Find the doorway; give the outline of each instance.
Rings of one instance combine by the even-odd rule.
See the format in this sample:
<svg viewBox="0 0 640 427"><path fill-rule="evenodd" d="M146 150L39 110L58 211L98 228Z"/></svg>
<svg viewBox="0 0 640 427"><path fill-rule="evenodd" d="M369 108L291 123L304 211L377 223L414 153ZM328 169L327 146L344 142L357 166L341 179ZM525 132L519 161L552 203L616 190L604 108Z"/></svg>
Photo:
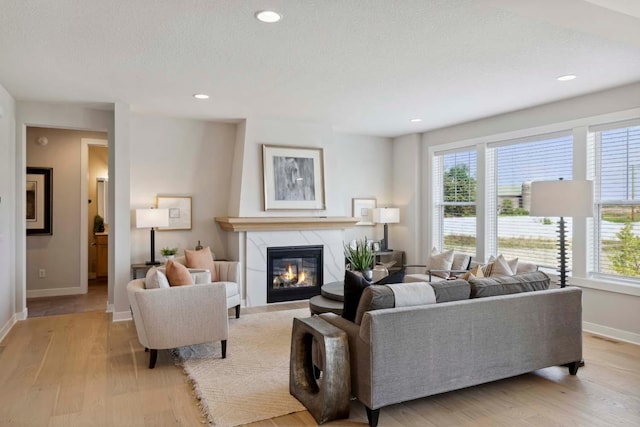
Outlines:
<svg viewBox="0 0 640 427"><path fill-rule="evenodd" d="M26 251L27 283L27 303L29 317L89 311L104 311L107 306L108 291L107 278L99 278L95 272L97 249L94 245L93 220L97 214L98 178L102 178L103 185L108 179L107 134L103 132L96 132L65 129L33 127L27 126L26 131L26 162L28 167L45 168L51 171L51 199L50 206L52 227L49 233L28 234ZM106 190L100 207L105 211ZM98 151L90 154L94 146ZM91 255L93 269L89 264ZM89 274L92 270L91 284ZM87 220L91 214L91 223Z"/></svg>

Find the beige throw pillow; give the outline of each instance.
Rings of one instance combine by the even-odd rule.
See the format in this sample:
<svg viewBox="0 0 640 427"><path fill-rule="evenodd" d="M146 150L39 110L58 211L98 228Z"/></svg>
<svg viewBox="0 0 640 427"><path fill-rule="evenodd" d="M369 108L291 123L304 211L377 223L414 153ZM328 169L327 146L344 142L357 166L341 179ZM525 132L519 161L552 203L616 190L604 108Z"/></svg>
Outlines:
<svg viewBox="0 0 640 427"><path fill-rule="evenodd" d="M452 250L440 253L436 248L433 248L430 256L427 262L427 270L451 270L452 265L454 256L454 251ZM432 275L444 278L448 278L450 273L446 272L433 272Z"/></svg>
<svg viewBox="0 0 640 427"><path fill-rule="evenodd" d="M166 275L168 279L170 286L176 286L193 285L193 281L192 277L187 268L183 265L172 260L168 260L166 266Z"/></svg>
<svg viewBox="0 0 640 427"><path fill-rule="evenodd" d="M190 268L206 269L211 272L211 282L218 282L218 277L213 258L212 254L209 247L206 247L200 250L189 250L185 249L186 266Z"/></svg>
<svg viewBox="0 0 640 427"><path fill-rule="evenodd" d="M462 279L468 281L473 278L480 278L485 277L483 273L482 266L483 265L477 265L460 277Z"/></svg>

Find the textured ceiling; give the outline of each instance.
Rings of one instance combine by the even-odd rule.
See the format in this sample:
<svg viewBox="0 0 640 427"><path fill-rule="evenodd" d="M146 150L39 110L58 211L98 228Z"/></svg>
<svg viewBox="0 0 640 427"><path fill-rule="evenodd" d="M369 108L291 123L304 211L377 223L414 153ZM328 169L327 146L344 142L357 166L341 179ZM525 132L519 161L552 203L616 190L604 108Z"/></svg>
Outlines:
<svg viewBox="0 0 640 427"><path fill-rule="evenodd" d="M336 131L387 136L417 132L489 116L633 82L640 81L640 19L621 10L625 2L569 0L229 0L55 0L0 0L0 83L19 100L65 101L95 103L126 102L136 111L218 120L265 117L328 122ZM279 24L263 24L254 19L255 10L275 9L284 16ZM565 83L555 81L558 75L577 73L578 79ZM203 92L212 96L208 101L197 101L190 95ZM424 119L422 123L409 123L414 116Z"/></svg>

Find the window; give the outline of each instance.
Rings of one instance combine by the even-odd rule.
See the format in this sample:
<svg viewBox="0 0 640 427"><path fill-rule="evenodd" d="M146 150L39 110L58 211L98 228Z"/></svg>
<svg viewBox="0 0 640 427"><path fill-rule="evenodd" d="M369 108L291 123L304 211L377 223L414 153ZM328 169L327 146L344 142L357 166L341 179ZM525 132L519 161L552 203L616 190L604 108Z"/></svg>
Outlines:
<svg viewBox="0 0 640 427"><path fill-rule="evenodd" d="M596 207L594 218L592 271L598 274L619 276L631 278L640 278L640 126L596 129L593 160L594 164L595 191L594 198Z"/></svg>
<svg viewBox="0 0 640 427"><path fill-rule="evenodd" d="M487 193L488 223L487 238L496 240L488 249L493 253L503 254L507 259L517 257L521 260L535 263L541 267L557 268L557 218L541 218L529 216L531 197L531 181L572 179L573 163L573 143L571 134L565 133L546 135L491 145L487 150L487 163L489 179ZM568 228L569 246L571 243L571 218L565 218Z"/></svg>
<svg viewBox="0 0 640 427"><path fill-rule="evenodd" d="M437 189L434 193L434 238L436 245L445 250L453 249L458 252L475 255L476 251L476 211L477 167L477 155L475 150L471 151L442 153L435 156L433 172L435 185Z"/></svg>

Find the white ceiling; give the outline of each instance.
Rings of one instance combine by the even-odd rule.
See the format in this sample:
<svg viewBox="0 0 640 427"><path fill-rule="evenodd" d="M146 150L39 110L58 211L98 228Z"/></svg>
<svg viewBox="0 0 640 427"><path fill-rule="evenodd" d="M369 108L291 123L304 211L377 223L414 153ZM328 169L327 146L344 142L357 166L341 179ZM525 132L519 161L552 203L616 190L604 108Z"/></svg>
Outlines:
<svg viewBox="0 0 640 427"><path fill-rule="evenodd" d="M33 100L96 103L126 102L136 111L218 120L265 117L328 122L338 132L391 136L423 131L640 81L640 20L635 0L219 0L0 0L0 83L19 100ZM284 16L279 24L263 24L253 17L256 10L275 9ZM578 79L563 84L555 78L568 73L578 74ZM192 94L203 92L212 96L208 101L194 100ZM409 123L414 116L424 119L422 123Z"/></svg>

